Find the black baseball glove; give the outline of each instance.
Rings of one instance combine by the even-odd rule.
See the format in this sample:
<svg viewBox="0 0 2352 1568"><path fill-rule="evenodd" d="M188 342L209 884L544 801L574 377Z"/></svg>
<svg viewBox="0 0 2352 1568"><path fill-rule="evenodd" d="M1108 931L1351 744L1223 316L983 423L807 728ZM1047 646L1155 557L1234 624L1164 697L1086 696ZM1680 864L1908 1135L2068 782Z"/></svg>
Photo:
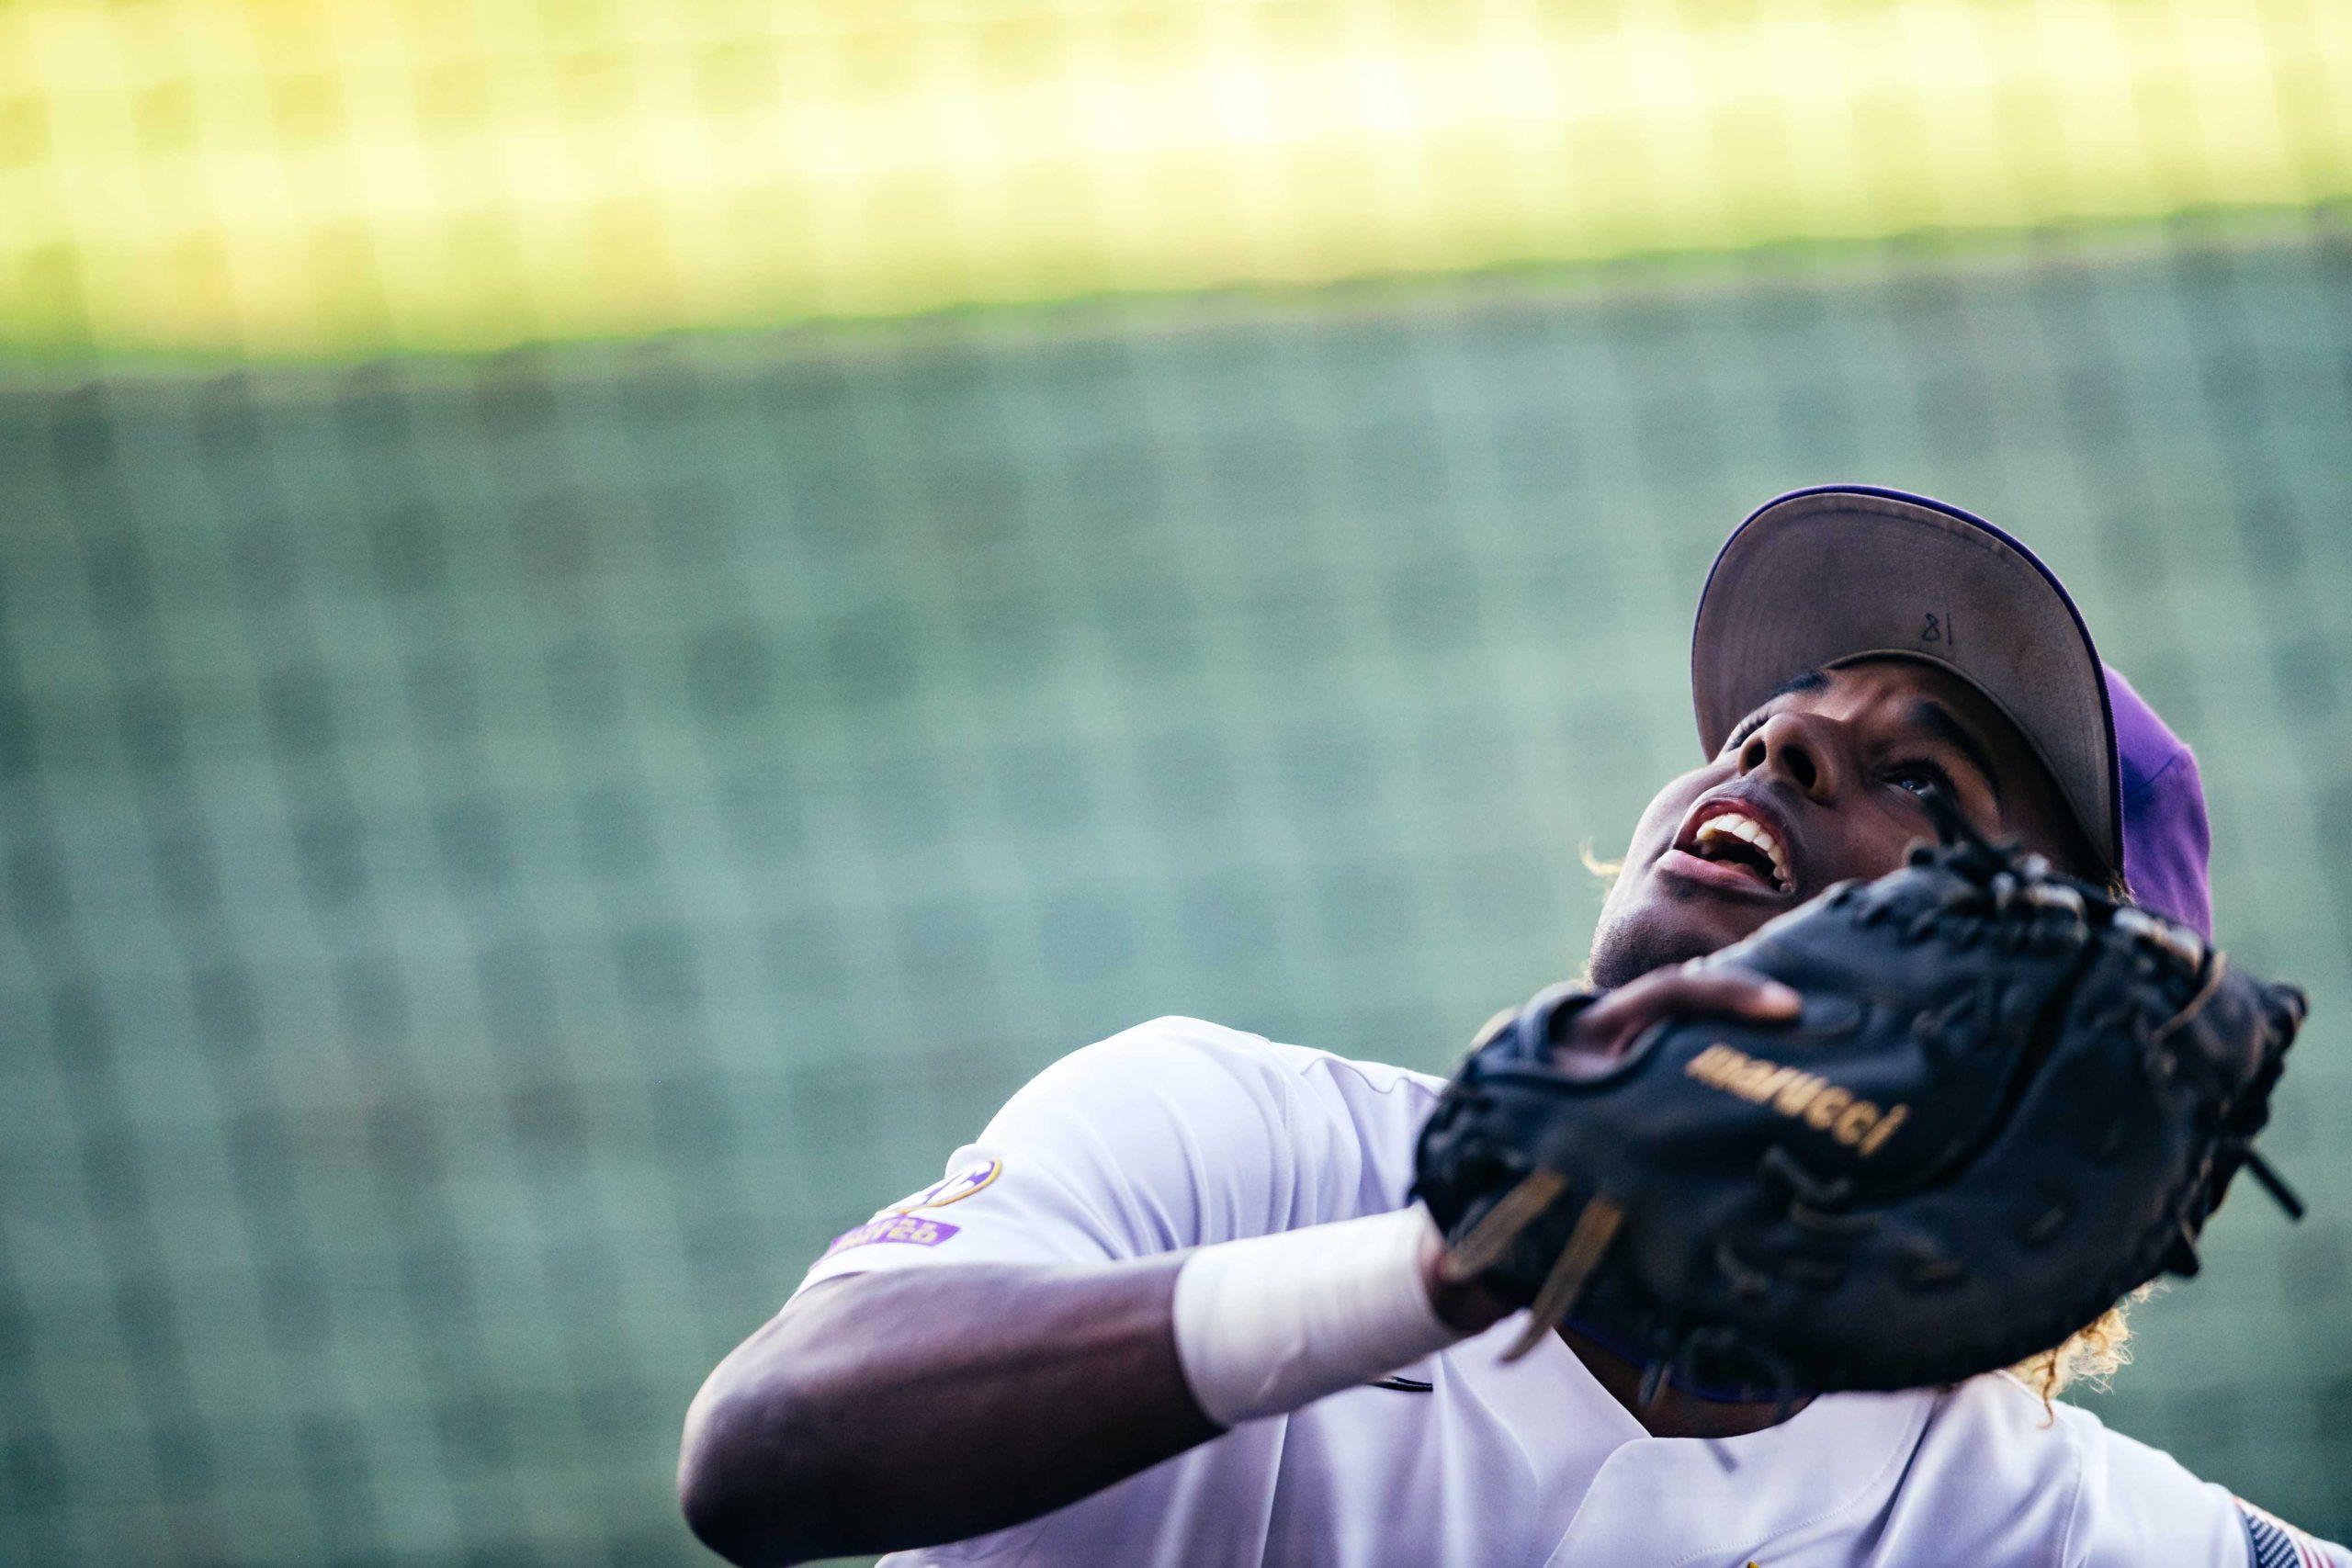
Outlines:
<svg viewBox="0 0 2352 1568"><path fill-rule="evenodd" d="M2299 1218L2301 1206L2250 1146L2306 1008L2302 992L2233 970L2194 933L1976 836L1939 802L1942 842L1877 882L1841 885L1702 963L1740 965L1796 988L1803 1014L1786 1025L1684 1018L1653 1025L1597 1073L1563 1073L1553 1050L1591 993L1555 988L1488 1029L1420 1134L1416 1190L1448 1237L1446 1273L1533 1310L1520 1351L1563 1322L1648 1368L1645 1404L1664 1380L1714 1397L1788 1399L1810 1391L1888 1390L1956 1382L2052 1348L2158 1272L2195 1273L2198 1234L2242 1165Z"/></svg>

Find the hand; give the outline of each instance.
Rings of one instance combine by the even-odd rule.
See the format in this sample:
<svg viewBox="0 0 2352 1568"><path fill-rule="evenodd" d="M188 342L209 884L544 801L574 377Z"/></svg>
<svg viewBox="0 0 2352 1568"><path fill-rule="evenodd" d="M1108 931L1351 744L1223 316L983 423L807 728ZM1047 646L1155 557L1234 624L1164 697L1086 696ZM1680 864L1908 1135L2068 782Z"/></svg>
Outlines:
<svg viewBox="0 0 2352 1568"><path fill-rule="evenodd" d="M1574 1015L1566 1039L1555 1045L1555 1063L1563 1072L1604 1072L1651 1024L1674 1017L1715 1016L1770 1023L1794 1020L1801 1010L1801 998L1794 989L1748 970L1727 964L1704 964L1694 962L1649 973L1606 993ZM1466 1332L1480 1332L1510 1314L1511 1305L1471 1282L1453 1282L1443 1278L1437 1268L1444 1251L1442 1239L1432 1235L1420 1257L1420 1272L1433 1307L1442 1321ZM1516 1009L1498 1015L1479 1032L1482 1042L1518 1014Z"/></svg>

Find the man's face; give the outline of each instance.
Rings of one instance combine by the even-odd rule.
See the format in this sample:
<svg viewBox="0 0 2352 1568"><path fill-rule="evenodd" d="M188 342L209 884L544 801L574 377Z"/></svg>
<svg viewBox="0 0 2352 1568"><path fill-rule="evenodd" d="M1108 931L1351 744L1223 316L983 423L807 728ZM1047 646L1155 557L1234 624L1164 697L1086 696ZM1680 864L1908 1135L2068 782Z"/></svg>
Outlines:
<svg viewBox="0 0 2352 1568"><path fill-rule="evenodd" d="M1876 877L1899 866L1909 845L1934 834L1922 793L1931 783L1944 785L1965 817L1990 838L2020 840L2064 869L2093 875L2094 859L2048 773L2010 723L1968 682L1931 664L1896 659L1869 660L1797 678L1736 727L1720 755L1668 784L1645 809L1603 909L1590 961L1593 983L1612 987L1652 969L1717 951L1842 879Z"/></svg>

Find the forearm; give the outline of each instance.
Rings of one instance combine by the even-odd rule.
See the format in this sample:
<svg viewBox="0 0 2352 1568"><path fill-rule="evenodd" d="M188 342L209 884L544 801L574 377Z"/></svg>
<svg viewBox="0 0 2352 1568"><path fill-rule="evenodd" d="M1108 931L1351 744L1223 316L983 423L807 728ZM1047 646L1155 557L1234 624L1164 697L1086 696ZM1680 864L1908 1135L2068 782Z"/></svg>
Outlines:
<svg viewBox="0 0 2352 1568"><path fill-rule="evenodd" d="M978 1265L849 1279L808 1292L740 1348L712 1374L690 1413L681 1468L682 1498L697 1534L733 1562L763 1564L953 1540L1017 1523L1080 1498L1219 1434L1189 1393L1174 1344L1170 1306L1181 1255L1066 1269Z"/></svg>
<svg viewBox="0 0 2352 1568"><path fill-rule="evenodd" d="M1066 1268L971 1266L853 1278L808 1292L743 1345L710 1377L690 1413L679 1481L689 1521L707 1543L740 1563L787 1562L816 1555L939 1543L1008 1527L1091 1494L1245 1421L1280 1414L1409 1363L1498 1320L1503 1303L1438 1279L1439 1238L1419 1206L1135 1261Z"/></svg>

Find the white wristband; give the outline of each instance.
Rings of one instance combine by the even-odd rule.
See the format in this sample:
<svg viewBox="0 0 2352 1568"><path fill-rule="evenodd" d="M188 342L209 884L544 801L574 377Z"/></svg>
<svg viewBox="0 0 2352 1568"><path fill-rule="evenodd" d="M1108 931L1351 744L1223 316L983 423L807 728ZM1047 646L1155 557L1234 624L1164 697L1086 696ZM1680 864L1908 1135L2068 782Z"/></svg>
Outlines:
<svg viewBox="0 0 2352 1568"><path fill-rule="evenodd" d="M1173 1298L1174 1339L1185 1379L1204 1412L1223 1427L1293 1411L1322 1396L1378 1378L1467 1337L1438 1318L1420 1272L1420 1249L1436 1229L1425 1208L1417 1203L1404 1210L1202 1247L1179 1269Z"/></svg>

